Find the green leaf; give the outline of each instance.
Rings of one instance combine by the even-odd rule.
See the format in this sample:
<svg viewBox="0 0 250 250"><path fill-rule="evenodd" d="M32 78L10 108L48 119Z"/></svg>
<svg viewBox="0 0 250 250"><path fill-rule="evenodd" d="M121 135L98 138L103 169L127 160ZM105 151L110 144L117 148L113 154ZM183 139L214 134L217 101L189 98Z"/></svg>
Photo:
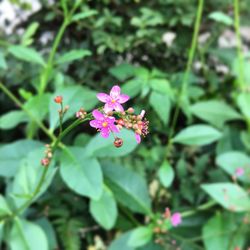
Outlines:
<svg viewBox="0 0 250 250"><path fill-rule="evenodd" d="M201 185L202 189L208 193L214 200L220 204L225 208L237 212L249 211L250 207L250 200L248 196L248 193L244 191L241 187L236 184L228 183L218 183L214 184L205 184Z"/></svg>
<svg viewBox="0 0 250 250"><path fill-rule="evenodd" d="M108 249L109 250L135 250L135 248L131 246L128 245L129 238L131 237L132 231L129 231L123 234L113 241L112 242Z"/></svg>
<svg viewBox="0 0 250 250"><path fill-rule="evenodd" d="M142 226L133 230L129 238L128 243L129 246L136 247L144 246L146 244L151 240L153 235L152 228L144 226Z"/></svg>
<svg viewBox="0 0 250 250"><path fill-rule="evenodd" d="M250 120L250 93L246 92L242 93L240 93L237 98L237 102L238 106L240 109L243 115L249 120Z"/></svg>
<svg viewBox="0 0 250 250"><path fill-rule="evenodd" d="M135 67L133 65L126 63L124 63L117 66L113 67L109 69L109 73L115 77L120 81L123 81L130 77L134 75L135 71Z"/></svg>
<svg viewBox="0 0 250 250"><path fill-rule="evenodd" d="M21 60L31 63L38 64L44 66L45 66L45 62L42 56L35 50L31 48L29 48L19 45L13 45L15 46L10 46L8 50L12 55Z"/></svg>
<svg viewBox="0 0 250 250"><path fill-rule="evenodd" d="M48 243L45 234L41 228L37 225L33 223L27 221L23 219L15 218L14 221L9 237L8 242L10 244L11 250L35 250L33 249L40 250L48 250Z"/></svg>
<svg viewBox="0 0 250 250"><path fill-rule="evenodd" d="M4 225L5 221L3 220L1 221L0 222L0 245L1 245L3 238L3 236L4 232L3 234L4 229Z"/></svg>
<svg viewBox="0 0 250 250"><path fill-rule="evenodd" d="M171 107L171 102L169 96L164 94L159 93L155 91L153 91L150 96L150 104L158 115L165 125L167 124L169 120L169 116Z"/></svg>
<svg viewBox="0 0 250 250"><path fill-rule="evenodd" d="M74 21L78 21L89 17L95 15L99 13L95 10L88 10L86 11L85 11L81 13L75 14L72 18L71 20Z"/></svg>
<svg viewBox="0 0 250 250"><path fill-rule="evenodd" d="M51 99L50 102L49 106L50 114L50 129L53 131L58 125L59 127L58 105L54 101L54 97L58 95L64 96L63 97L64 106L65 105L69 105L69 109L66 113L64 117L64 121L65 121L71 118L75 118L75 114L81 107L85 109L85 110L89 110L91 109L97 104L98 100L96 97L96 92L93 91L85 87L75 85L75 86L62 87L58 89Z"/></svg>
<svg viewBox="0 0 250 250"><path fill-rule="evenodd" d="M4 197L0 194L0 217L3 216L7 215L11 215L12 214L10 209Z"/></svg>
<svg viewBox="0 0 250 250"><path fill-rule="evenodd" d="M130 209L135 212L146 214L150 214L151 212L150 198L148 194L147 185L145 181L141 176L129 169L108 163L103 166L103 171L107 184L114 194L117 200L122 204Z"/></svg>
<svg viewBox="0 0 250 250"><path fill-rule="evenodd" d="M0 53L0 69L6 70L8 67L3 53L1 51Z"/></svg>
<svg viewBox="0 0 250 250"><path fill-rule="evenodd" d="M102 187L103 181L102 172L98 161L94 158L87 156L83 148L74 147L69 149L64 149L60 159L61 161L60 173L64 181L67 185L70 188L80 195L86 196L96 200L100 199L102 192Z"/></svg>
<svg viewBox="0 0 250 250"><path fill-rule="evenodd" d="M198 102L191 106L190 110L194 115L203 120L208 122L213 125L217 127L222 128L225 122L230 120L241 119L242 119L241 115L238 113L232 108L229 105L222 101L214 100L208 100L210 101L206 101Z"/></svg>
<svg viewBox="0 0 250 250"><path fill-rule="evenodd" d="M83 50L84 49L80 50L72 50L62 55L57 58L56 63L58 64L62 64L72 62L72 61L81 59L87 56L90 56L92 54L91 51L87 50Z"/></svg>
<svg viewBox="0 0 250 250"><path fill-rule="evenodd" d="M211 15L210 13L208 17L213 20L217 22L222 23L228 26L234 25L233 24L233 19L228 15L224 13L219 11L214 11L216 12L212 12Z"/></svg>
<svg viewBox="0 0 250 250"><path fill-rule="evenodd" d="M44 193L52 181L57 169L53 167L53 162L51 163L47 172L46 177L38 193L34 197L34 193L38 185L43 174L44 168L41 164L40 161L44 153L44 147L32 151L21 161L21 165L16 174L12 185L10 189L8 194L12 199L16 206L17 207L21 206L28 200L32 199L32 203L40 196Z"/></svg>
<svg viewBox="0 0 250 250"><path fill-rule="evenodd" d="M123 146L119 148L116 148L113 143L114 143L114 139L110 134L109 138L103 138L99 133L94 137L91 139L86 148L86 154L91 156L98 157L117 157L126 155L130 153L136 148L138 144L136 142L134 133L126 129L122 129L117 135L119 137L123 139Z"/></svg>
<svg viewBox="0 0 250 250"><path fill-rule="evenodd" d="M239 228L238 222L236 217L235 214L229 213L224 214L218 213L217 214L207 221L207 223L203 226L202 231L202 235L206 250L224 249L233 250L237 247L241 248L245 246L244 245L246 235L244 235L243 230L239 234L235 232L237 232Z"/></svg>
<svg viewBox="0 0 250 250"><path fill-rule="evenodd" d="M198 125L189 126L181 131L173 138L173 142L175 142L187 145L195 145L200 146L204 145L209 144L218 140L223 135L219 131L212 127L207 125L200 124Z"/></svg>
<svg viewBox="0 0 250 250"><path fill-rule="evenodd" d="M133 79L132 79L128 81L124 84L123 84L122 88L122 92L127 94L128 95L132 98L138 95L142 90L144 82L145 81L139 78L135 78Z"/></svg>
<svg viewBox="0 0 250 250"><path fill-rule="evenodd" d="M117 216L117 208L115 200L113 195L111 191L108 189L104 187L103 192L99 200L91 200L90 205L90 212L91 214L100 225L107 230L111 229L115 224Z"/></svg>
<svg viewBox="0 0 250 250"><path fill-rule="evenodd" d="M166 187L170 187L174 179L174 171L170 164L166 161L165 160L158 171L158 174L161 184Z"/></svg>
<svg viewBox="0 0 250 250"><path fill-rule="evenodd" d="M216 158L216 164L224 170L231 176L235 176L236 169L239 168L243 168L244 170L244 174L241 176L239 176L236 178L246 183L250 183L250 178L249 180L250 172L250 158L245 154L241 152L237 151L230 151L232 152L227 152L220 155Z"/></svg>
<svg viewBox="0 0 250 250"><path fill-rule="evenodd" d="M173 91L168 80L164 79L151 79L149 80L149 84L151 88L151 89L164 95L166 95L172 99L173 97Z"/></svg>
<svg viewBox="0 0 250 250"><path fill-rule="evenodd" d="M39 26L39 23L37 22L32 22L28 27L24 34L23 33L22 40L22 45L27 46L28 46L33 43L33 41L32 37L35 33Z"/></svg>
<svg viewBox="0 0 250 250"><path fill-rule="evenodd" d="M20 164L20 161L27 156L27 154L33 150L42 146L43 145L39 142L30 140L20 140L13 143L11 143L4 145L0 147L0 176L9 177L14 176Z"/></svg>
<svg viewBox="0 0 250 250"><path fill-rule="evenodd" d="M27 122L29 120L27 116L24 111L16 110L18 111L11 111L7 113L6 113L0 117L0 128L3 129L11 129L15 127L19 124L23 122Z"/></svg>

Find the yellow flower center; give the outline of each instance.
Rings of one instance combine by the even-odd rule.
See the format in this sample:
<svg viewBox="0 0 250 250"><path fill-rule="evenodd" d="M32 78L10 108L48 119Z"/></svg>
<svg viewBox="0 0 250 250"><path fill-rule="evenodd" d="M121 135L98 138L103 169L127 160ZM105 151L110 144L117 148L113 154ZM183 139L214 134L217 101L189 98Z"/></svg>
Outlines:
<svg viewBox="0 0 250 250"><path fill-rule="evenodd" d="M117 101L113 99L112 98L111 102L114 103Z"/></svg>
<svg viewBox="0 0 250 250"><path fill-rule="evenodd" d="M103 122L102 125L103 127L107 127L108 125L108 123L107 122Z"/></svg>

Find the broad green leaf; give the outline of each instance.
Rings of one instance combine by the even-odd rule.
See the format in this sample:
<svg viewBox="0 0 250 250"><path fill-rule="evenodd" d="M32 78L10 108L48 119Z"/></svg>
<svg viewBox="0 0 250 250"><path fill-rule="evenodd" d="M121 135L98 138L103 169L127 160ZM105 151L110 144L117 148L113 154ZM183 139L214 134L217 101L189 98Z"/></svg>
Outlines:
<svg viewBox="0 0 250 250"><path fill-rule="evenodd" d="M12 55L21 60L31 63L38 64L44 66L45 66L45 62L42 56L35 50L31 48L26 47L19 45L12 45L14 46L10 46L8 50Z"/></svg>
<svg viewBox="0 0 250 250"><path fill-rule="evenodd" d="M18 170L20 163L21 160L26 157L28 153L37 148L41 147L43 145L39 142L30 140L20 140L15 142L4 145L0 147L0 176L9 177L15 175L17 170Z"/></svg>
<svg viewBox="0 0 250 250"><path fill-rule="evenodd" d="M59 127L58 105L54 101L54 97L59 95L63 96L63 101L64 105L69 105L69 109L66 113L64 117L64 121L69 120L67 119L74 118L75 120L75 114L80 108L84 108L85 110L89 110L93 108L97 104L98 100L96 97L96 92L93 91L85 87L75 85L75 86L62 87L57 90L55 94L51 98L49 106L50 114L50 129L53 131L58 125Z"/></svg>
<svg viewBox="0 0 250 250"><path fill-rule="evenodd" d="M238 106L240 109L243 115L249 120L250 120L250 93L246 92L242 93L241 92L237 98L237 102Z"/></svg>
<svg viewBox="0 0 250 250"><path fill-rule="evenodd" d="M87 50L83 50L83 49L81 50L72 50L62 55L56 60L57 64L60 64L72 62L72 61L84 58L84 57L89 56L91 55L91 51Z"/></svg>
<svg viewBox="0 0 250 250"><path fill-rule="evenodd" d="M95 15L99 13L95 10L88 10L81 13L78 13L73 16L71 20L74 21L78 21L89 17Z"/></svg>
<svg viewBox="0 0 250 250"><path fill-rule="evenodd" d="M117 136L123 139L123 146L119 148L116 148L113 143L114 143L114 139L112 135L109 136L109 138L103 138L99 133L94 137L91 139L87 146L85 150L87 155L93 156L96 157L114 157L123 156L128 154L132 152L137 146L134 133L126 129L124 129L117 133Z"/></svg>
<svg viewBox="0 0 250 250"><path fill-rule="evenodd" d="M213 20L217 22L222 23L229 26L233 25L233 19L228 15L224 13L219 11L214 11L216 12L212 12L211 15L210 13L208 17Z"/></svg>
<svg viewBox="0 0 250 250"><path fill-rule="evenodd" d="M116 202L112 193L109 189L104 187L101 197L97 200L91 200L90 205L90 212L91 214L100 225L107 230L111 229L115 224L117 216L117 209Z"/></svg>
<svg viewBox="0 0 250 250"><path fill-rule="evenodd" d="M214 184L205 184L201 185L202 189L208 193L213 199L224 207L224 208L237 212L249 211L250 209L250 200L246 191L242 189L239 185L230 183L218 183Z"/></svg>
<svg viewBox="0 0 250 250"><path fill-rule="evenodd" d="M0 69L6 70L8 67L3 53L1 51L0 53Z"/></svg>
<svg viewBox="0 0 250 250"><path fill-rule="evenodd" d="M249 179L250 173L250 158L245 154L241 152L237 151L230 151L232 152L227 152L220 155L216 158L216 164L227 172L229 175L234 176L235 176L236 170L238 168L242 168L244 169L244 173L242 176L238 176L237 179L247 183L250 183L250 177Z"/></svg>
<svg viewBox="0 0 250 250"><path fill-rule="evenodd" d="M166 95L172 99L173 97L173 91L168 80L164 79L150 79L149 82L149 84L151 88L152 89L157 92L162 93L160 94Z"/></svg>
<svg viewBox="0 0 250 250"><path fill-rule="evenodd" d="M246 235L242 234L243 230L239 234L235 233L238 231L239 223L238 225L239 222L236 217L235 214L230 213L220 214L222 213L217 213L217 214L207 221L207 223L203 226L202 230L202 234L204 245L205 243L206 250L224 249L231 250L235 250L237 246L241 249L244 245L244 243Z"/></svg>
<svg viewBox="0 0 250 250"><path fill-rule="evenodd" d="M118 79L118 80L123 81L130 77L134 75L135 67L133 65L126 63L124 63L117 66L113 67L109 69L109 73Z"/></svg>
<svg viewBox="0 0 250 250"><path fill-rule="evenodd" d="M134 247L140 247L145 245L152 239L153 233L152 228L150 227L142 226L133 230L130 236L128 241L128 245Z"/></svg>
<svg viewBox="0 0 250 250"><path fill-rule="evenodd" d="M204 145L209 144L218 140L221 136L222 135L219 131L212 127L207 125L200 124L198 125L193 125L186 128L181 131L173 138L173 142L179 143L187 145L195 145L200 146Z"/></svg>
<svg viewBox="0 0 250 250"><path fill-rule="evenodd" d="M169 116L171 107L171 103L170 99L168 95L159 93L155 91L153 91L150 96L150 104L158 115L165 125L167 124L169 120Z"/></svg>
<svg viewBox="0 0 250 250"><path fill-rule="evenodd" d="M174 171L170 164L166 161L165 160L158 171L158 174L161 184L166 187L170 187L174 179Z"/></svg>
<svg viewBox="0 0 250 250"><path fill-rule="evenodd" d="M129 232L124 233L116 239L113 241L112 242L108 249L109 250L135 250L135 248L131 246L128 245L129 238L131 237L132 231L127 231Z"/></svg>
<svg viewBox="0 0 250 250"><path fill-rule="evenodd" d="M226 121L238 119L242 119L241 115L234 110L234 109L224 102L223 101L215 100L208 100L210 101L206 101L198 102L191 106L190 110L194 115L203 120L208 122L213 125L220 128L223 127L223 126Z"/></svg>
<svg viewBox="0 0 250 250"><path fill-rule="evenodd" d="M11 111L7 113L6 113L0 117L0 129L11 129L15 127L19 124L23 122L27 122L29 120L27 116L24 111L18 110L14 111Z"/></svg>
<svg viewBox="0 0 250 250"><path fill-rule="evenodd" d="M102 192L103 179L101 170L100 165L96 158L90 157L86 155L84 149L77 147L68 149L64 149L62 153L60 158L61 162L60 173L64 181L67 185L70 188L80 195L86 196L97 200L101 198Z"/></svg>
<svg viewBox="0 0 250 250"><path fill-rule="evenodd" d="M103 165L103 172L108 186L112 191L119 202L130 209L135 212L146 214L150 214L151 212L150 198L148 193L146 181L139 175L131 170L117 165L113 165L110 163Z"/></svg>
<svg viewBox="0 0 250 250"><path fill-rule="evenodd" d="M134 78L128 81L124 84L123 84L122 88L122 92L127 94L128 95L132 98L138 95L142 90L144 82L145 81L139 78Z"/></svg>
<svg viewBox="0 0 250 250"><path fill-rule="evenodd" d="M51 97L51 94L47 94L49 93L45 94L44 94L31 97L24 105L25 108L31 113L34 118L41 121L42 120L45 118L49 111L49 101Z"/></svg>
<svg viewBox="0 0 250 250"><path fill-rule="evenodd" d="M48 244L44 231L37 225L35 223L29 222L23 219L15 218L14 221L9 237L8 242L10 245L11 250L35 250L33 249L40 250L48 250Z"/></svg>
<svg viewBox="0 0 250 250"><path fill-rule="evenodd" d="M56 172L56 168L53 167L53 161L50 165L47 171L45 180L43 182L38 193L35 195L36 188L38 186L44 171L44 166L41 165L40 161L43 156L44 152L44 146L42 148L32 151L21 161L21 165L16 174L11 188L9 191L9 195L12 199L17 207L21 206L23 204L28 200L32 200L33 203L42 193L44 193L50 184Z"/></svg>
<svg viewBox="0 0 250 250"><path fill-rule="evenodd" d="M0 197L0 217L6 215L11 215L11 211L5 199L1 194Z"/></svg>

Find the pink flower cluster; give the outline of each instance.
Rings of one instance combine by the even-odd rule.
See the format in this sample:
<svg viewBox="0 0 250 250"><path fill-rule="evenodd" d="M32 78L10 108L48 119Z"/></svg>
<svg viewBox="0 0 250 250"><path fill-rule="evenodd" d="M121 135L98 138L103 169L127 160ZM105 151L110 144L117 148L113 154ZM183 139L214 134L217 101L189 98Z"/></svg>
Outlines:
<svg viewBox="0 0 250 250"><path fill-rule="evenodd" d="M100 132L101 136L105 138L109 137L110 133L119 133L123 127L134 130L137 143L141 143L141 135L145 137L148 133L148 121L144 117L146 111L142 111L140 115L134 115L134 109L130 108L125 111L122 105L127 102L130 98L128 95L122 94L119 86L115 85L112 88L109 94L103 93L98 93L97 97L101 102L105 103L104 107L97 109L95 109L92 113L94 119L90 121L90 126L96 128ZM122 141L118 141L116 135L115 137L115 141L114 145L118 147L122 145Z"/></svg>

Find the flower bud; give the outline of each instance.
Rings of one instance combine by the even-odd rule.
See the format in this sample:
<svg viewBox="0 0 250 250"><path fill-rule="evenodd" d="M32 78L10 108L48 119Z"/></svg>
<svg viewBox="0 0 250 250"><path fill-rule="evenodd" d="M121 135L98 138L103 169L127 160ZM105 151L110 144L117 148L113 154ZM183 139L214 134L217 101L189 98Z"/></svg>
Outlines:
<svg viewBox="0 0 250 250"><path fill-rule="evenodd" d="M48 158L43 158L41 161L41 163L42 165L47 167L49 165L50 161Z"/></svg>
<svg viewBox="0 0 250 250"><path fill-rule="evenodd" d="M127 112L131 114L135 113L134 112L134 110L131 106L130 108L128 108Z"/></svg>
<svg viewBox="0 0 250 250"><path fill-rule="evenodd" d="M122 146L123 144L123 140L120 138L116 137L114 141L114 146L118 148Z"/></svg>
<svg viewBox="0 0 250 250"><path fill-rule="evenodd" d="M118 125L124 126L124 120L122 119L118 119L117 122Z"/></svg>
<svg viewBox="0 0 250 250"><path fill-rule="evenodd" d="M63 100L63 97L61 96L56 96L54 99L55 102L59 104L61 104Z"/></svg>

